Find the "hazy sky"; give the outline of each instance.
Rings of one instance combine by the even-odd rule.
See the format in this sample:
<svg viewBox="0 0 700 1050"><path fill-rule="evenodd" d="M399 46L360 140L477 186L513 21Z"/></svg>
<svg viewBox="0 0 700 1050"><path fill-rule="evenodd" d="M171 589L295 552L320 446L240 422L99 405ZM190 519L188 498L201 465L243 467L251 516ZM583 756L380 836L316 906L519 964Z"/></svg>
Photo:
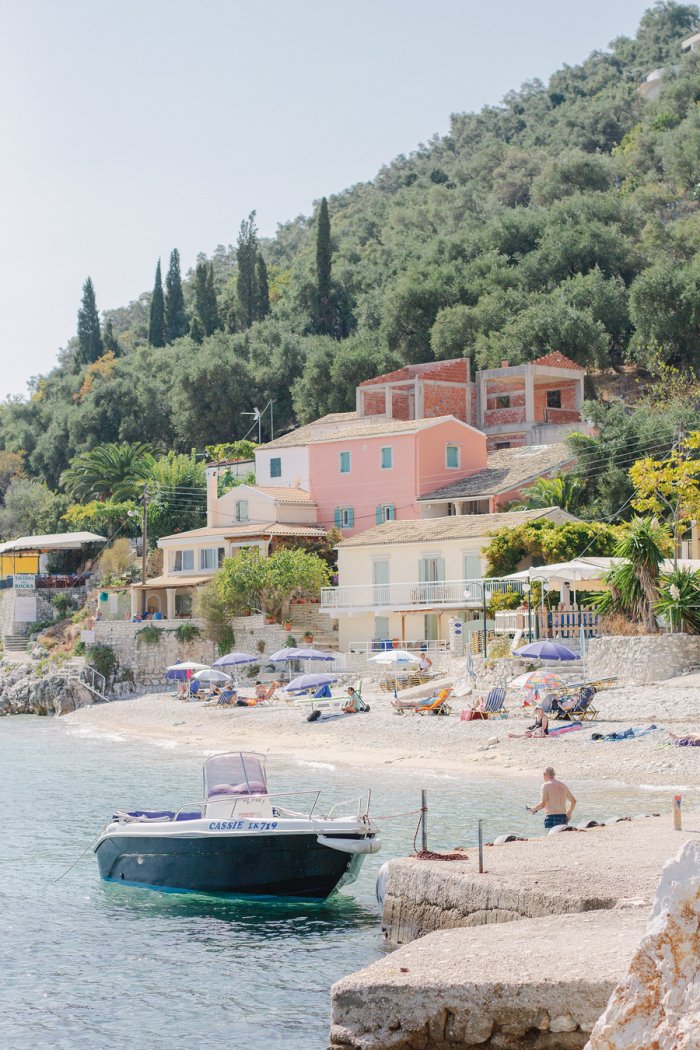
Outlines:
<svg viewBox="0 0 700 1050"><path fill-rule="evenodd" d="M381 165L449 127L449 113L480 109L530 78L546 79L564 63L575 64L619 34L633 35L647 0L301 0L0 0L0 396L25 392L28 377L51 369L57 351L74 333L84 277L92 275L100 310L125 304L152 286L156 262L178 246L185 271L199 253L235 241L240 221L255 207L262 235L274 234L277 223L310 211L313 200L374 176Z"/></svg>

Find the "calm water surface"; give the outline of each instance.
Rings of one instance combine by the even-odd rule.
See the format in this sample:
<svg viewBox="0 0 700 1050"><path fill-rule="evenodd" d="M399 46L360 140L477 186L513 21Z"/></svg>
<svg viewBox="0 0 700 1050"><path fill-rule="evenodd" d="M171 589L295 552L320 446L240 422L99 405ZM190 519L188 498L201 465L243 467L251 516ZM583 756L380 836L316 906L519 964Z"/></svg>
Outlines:
<svg viewBox="0 0 700 1050"><path fill-rule="evenodd" d="M15 1050L186 1050L204 1046L209 1050L264 1050L322 1050L327 1046L330 985L342 976L363 967L381 955L380 916L374 895L375 875L382 861L411 851L417 817L387 821L382 825L384 848L379 855L366 858L360 880L324 904L221 900L203 895L165 894L100 882L91 851L59 883L54 881L74 862L117 807L173 808L200 795L202 754L86 734L57 719L14 717L0 720L0 775L3 835L0 862L0 1045ZM418 807L420 786L429 788L431 847L470 845L475 839L476 818L482 817L488 839L506 830L527 835L542 831L542 821L525 813L525 802L537 800L539 788L534 780L501 784L422 772L341 768L270 756L267 773L273 791L323 787L325 800L339 801L372 787L372 814L391 814ZM669 792L572 785L579 800L577 819L669 809Z"/></svg>

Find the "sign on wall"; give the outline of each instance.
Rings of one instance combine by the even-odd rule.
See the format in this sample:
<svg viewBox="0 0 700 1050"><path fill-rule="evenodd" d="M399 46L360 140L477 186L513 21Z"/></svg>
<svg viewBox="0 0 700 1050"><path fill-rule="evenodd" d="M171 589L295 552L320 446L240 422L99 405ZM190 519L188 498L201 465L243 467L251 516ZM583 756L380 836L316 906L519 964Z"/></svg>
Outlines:
<svg viewBox="0 0 700 1050"><path fill-rule="evenodd" d="M14 603L14 621L24 623L33 623L37 622L37 600L36 596L15 596Z"/></svg>
<svg viewBox="0 0 700 1050"><path fill-rule="evenodd" d="M34 574L21 574L15 573L13 579L13 588L16 590L34 590L36 585L35 576Z"/></svg>
<svg viewBox="0 0 700 1050"><path fill-rule="evenodd" d="M94 643L96 639L95 638L95 630L81 630L81 641L85 643Z"/></svg>

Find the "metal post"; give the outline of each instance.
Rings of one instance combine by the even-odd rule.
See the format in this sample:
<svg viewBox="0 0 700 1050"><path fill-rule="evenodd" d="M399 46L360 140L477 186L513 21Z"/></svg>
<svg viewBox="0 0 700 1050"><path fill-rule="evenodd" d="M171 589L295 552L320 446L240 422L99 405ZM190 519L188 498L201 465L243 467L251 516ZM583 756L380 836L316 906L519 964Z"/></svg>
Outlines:
<svg viewBox="0 0 700 1050"><path fill-rule="evenodd" d="M142 614L147 613L146 588L147 556L147 513L148 491L148 483L146 482L144 487L142 525Z"/></svg>
<svg viewBox="0 0 700 1050"><path fill-rule="evenodd" d="M482 582L482 597L483 611L484 633L484 659L487 659L487 623L486 616L487 618L486 605L486 589Z"/></svg>
<svg viewBox="0 0 700 1050"><path fill-rule="evenodd" d="M530 593L529 590L527 594L528 610L528 637L529 643L532 643L532 633L531 610Z"/></svg>
<svg viewBox="0 0 700 1050"><path fill-rule="evenodd" d="M423 852L427 852L427 790L422 789L421 794L421 847Z"/></svg>
<svg viewBox="0 0 700 1050"><path fill-rule="evenodd" d="M480 818L478 821L478 842L479 864L479 873L483 873L483 842L482 821Z"/></svg>

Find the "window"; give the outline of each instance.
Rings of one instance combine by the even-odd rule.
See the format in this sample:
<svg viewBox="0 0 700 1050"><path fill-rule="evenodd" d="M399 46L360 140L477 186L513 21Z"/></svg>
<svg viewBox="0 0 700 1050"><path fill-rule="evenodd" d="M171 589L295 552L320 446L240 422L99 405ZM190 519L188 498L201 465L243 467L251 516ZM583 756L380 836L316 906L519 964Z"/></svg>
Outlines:
<svg viewBox="0 0 700 1050"><path fill-rule="evenodd" d="M241 522L248 522L248 501L241 500L236 502L236 521Z"/></svg>
<svg viewBox="0 0 700 1050"><path fill-rule="evenodd" d="M173 571L177 572L194 571L194 550L185 550L183 551L176 551L174 557Z"/></svg>
<svg viewBox="0 0 700 1050"><path fill-rule="evenodd" d="M225 548L218 548L218 568L223 567L225 559Z"/></svg>
<svg viewBox="0 0 700 1050"><path fill-rule="evenodd" d="M175 594L175 609L176 615L187 616L191 616L192 610L192 598L190 594Z"/></svg>
<svg viewBox="0 0 700 1050"><path fill-rule="evenodd" d="M339 473L349 473L351 468L351 455L349 451L339 452Z"/></svg>
<svg viewBox="0 0 700 1050"><path fill-rule="evenodd" d="M465 554L463 557L463 579L468 580L478 580L482 578L481 559L479 555L475 553L473 554Z"/></svg>
<svg viewBox="0 0 700 1050"><path fill-rule="evenodd" d="M501 395L495 397L495 405L496 409L507 409L511 407L511 400L510 395Z"/></svg>
<svg viewBox="0 0 700 1050"><path fill-rule="evenodd" d="M385 522L395 520L395 509L394 505L381 505L376 508L376 524L381 524Z"/></svg>
<svg viewBox="0 0 700 1050"><path fill-rule="evenodd" d="M380 450L380 463L381 469L390 469L393 465L393 448L391 447L382 447Z"/></svg>
<svg viewBox="0 0 700 1050"><path fill-rule="evenodd" d="M217 548L200 549L200 570L212 570L219 567L218 551Z"/></svg>
<svg viewBox="0 0 700 1050"><path fill-rule="evenodd" d="M339 528L350 528L354 526L354 512L353 508L346 507L344 508L336 508L335 513L335 526Z"/></svg>
<svg viewBox="0 0 700 1050"><path fill-rule="evenodd" d="M460 450L458 445L446 445L446 467L449 469L455 469L459 468L460 462Z"/></svg>
<svg viewBox="0 0 700 1050"><path fill-rule="evenodd" d="M511 446L510 442L497 442L495 446L496 451L507 449L509 449Z"/></svg>
<svg viewBox="0 0 700 1050"><path fill-rule="evenodd" d="M374 638L384 640L388 638L389 632L389 617L375 616L374 627Z"/></svg>
<svg viewBox="0 0 700 1050"><path fill-rule="evenodd" d="M281 477L281 457L276 457L270 459L270 477L272 478Z"/></svg>
<svg viewBox="0 0 700 1050"><path fill-rule="evenodd" d="M445 566L444 559L440 557L429 557L419 559L419 582L430 583L445 581Z"/></svg>
<svg viewBox="0 0 700 1050"><path fill-rule="evenodd" d="M547 390L547 407L550 408L561 409L561 390Z"/></svg>
<svg viewBox="0 0 700 1050"><path fill-rule="evenodd" d="M438 640L438 619L437 614L424 614L424 640L429 641Z"/></svg>

